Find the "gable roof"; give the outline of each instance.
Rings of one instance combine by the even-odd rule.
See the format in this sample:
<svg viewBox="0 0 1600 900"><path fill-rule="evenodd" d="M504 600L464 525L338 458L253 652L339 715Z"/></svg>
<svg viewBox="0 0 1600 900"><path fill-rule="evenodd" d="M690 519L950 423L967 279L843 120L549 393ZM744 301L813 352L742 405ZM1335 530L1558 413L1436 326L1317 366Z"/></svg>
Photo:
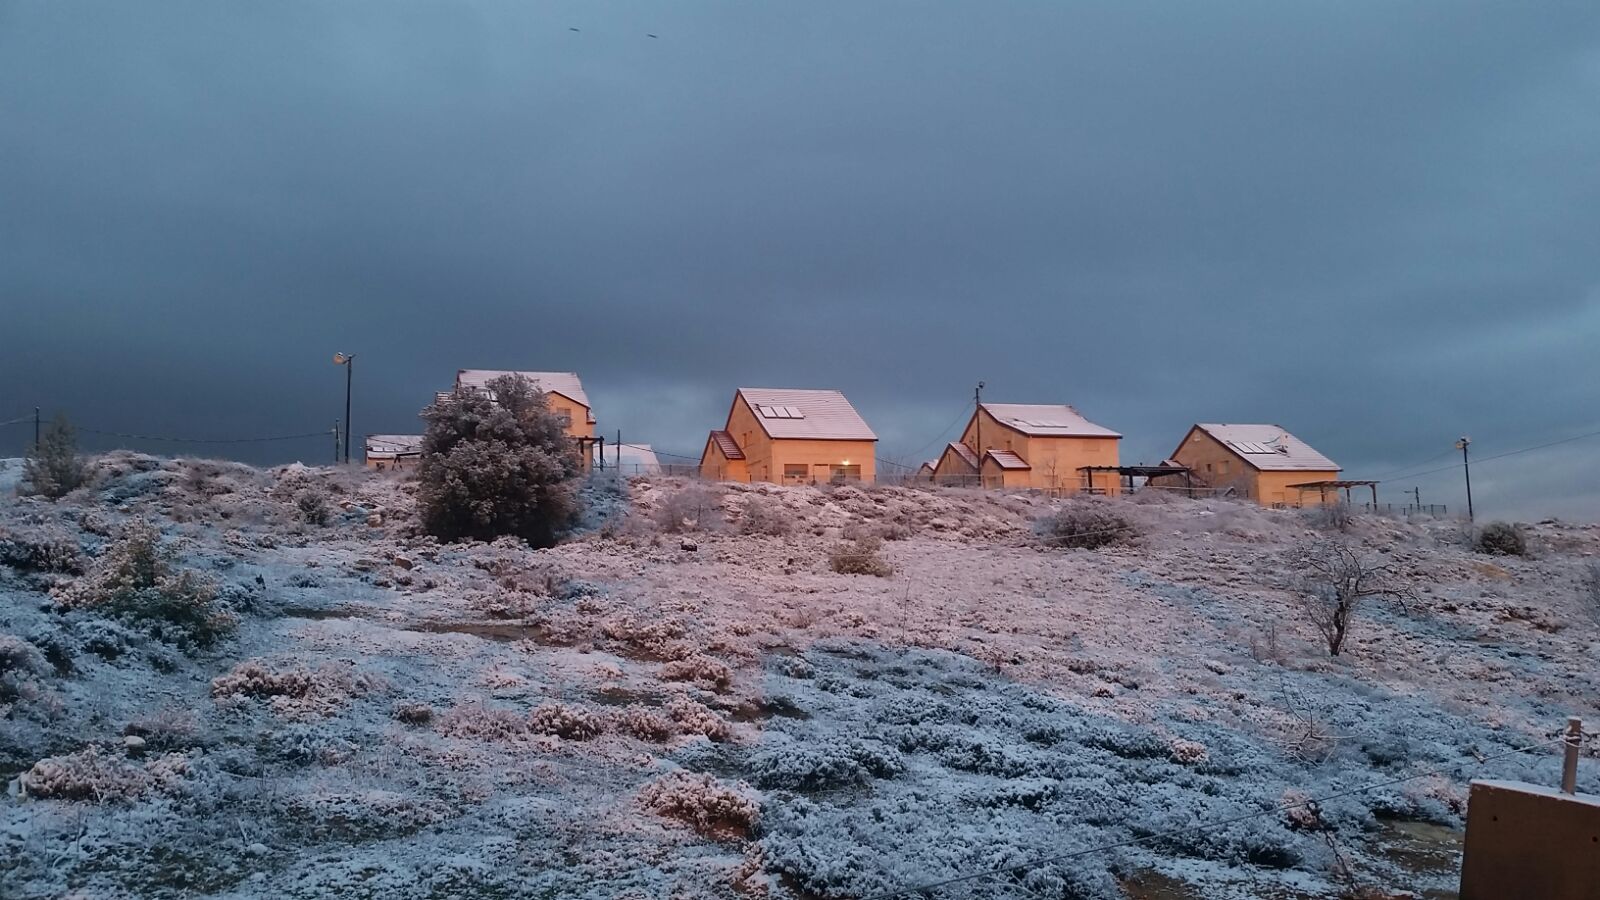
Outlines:
<svg viewBox="0 0 1600 900"><path fill-rule="evenodd" d="M986 454L988 458L993 459L1001 469L1028 470L1032 467L1021 457L1013 451L1007 450L990 449Z"/></svg>
<svg viewBox="0 0 1600 900"><path fill-rule="evenodd" d="M1088 437L1122 437L1119 433L1089 421L1070 405L1032 404L998 404L986 403L981 405L995 419L1004 425L1022 433L1032 436Z"/></svg>
<svg viewBox="0 0 1600 900"><path fill-rule="evenodd" d="M626 474L655 474L661 471L660 462L650 444L621 444L616 446L618 469Z"/></svg>
<svg viewBox="0 0 1600 900"><path fill-rule="evenodd" d="M715 430L710 432L709 442L715 444L724 457L729 460L742 460L746 458L743 452L731 434L724 430Z"/></svg>
<svg viewBox="0 0 1600 900"><path fill-rule="evenodd" d="M841 392L834 390L740 388L737 393L750 407L762 429L773 439L807 439L875 441L879 439ZM763 414L759 407L767 407L774 415Z"/></svg>
<svg viewBox="0 0 1600 900"><path fill-rule="evenodd" d="M939 460L937 459L923 461L918 469L918 473L928 472L930 473L935 471Z"/></svg>
<svg viewBox="0 0 1600 900"><path fill-rule="evenodd" d="M940 457L940 461L952 451L975 472L978 467L978 457L972 449L962 442L950 442Z"/></svg>
<svg viewBox="0 0 1600 900"><path fill-rule="evenodd" d="M577 373L497 370L460 369L457 374L456 386L484 390L488 382L498 377L508 375L519 375L531 381L540 391L557 393L585 407L591 406Z"/></svg>
<svg viewBox="0 0 1600 900"><path fill-rule="evenodd" d="M1278 425L1264 424L1200 423L1192 427L1206 433L1254 468L1265 471L1342 471L1340 466Z"/></svg>

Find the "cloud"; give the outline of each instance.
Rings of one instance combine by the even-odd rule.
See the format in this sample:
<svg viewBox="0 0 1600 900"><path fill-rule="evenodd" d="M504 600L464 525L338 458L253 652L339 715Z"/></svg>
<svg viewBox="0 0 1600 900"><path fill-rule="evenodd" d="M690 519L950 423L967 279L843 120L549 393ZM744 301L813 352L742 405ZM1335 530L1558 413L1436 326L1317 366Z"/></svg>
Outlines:
<svg viewBox="0 0 1600 900"><path fill-rule="evenodd" d="M13 406L58 408L103 429L208 436L291 433L330 426L344 402L333 350L357 351L357 431L402 431L457 367L572 369L584 374L604 429L693 455L740 384L840 387L858 403L895 457L934 441L982 378L994 400L1071 403L1126 434L1124 458L1158 460L1194 420L1278 421L1342 461L1351 475L1403 466L1468 431L1485 445L1520 446L1586 430L1600 369L1593 234L1600 233L1600 126L1590 112L1600 80L1600 9L1555 4L1541 16L1495 4L985 6L857 4L663 6L643 3L354 3L192 8L174 4L6 6L0 36L0 281L9 334L0 377ZM1575 492L1548 486L1532 453L1512 466L1530 487L1505 501L1521 515L1571 505ZM316 441L247 450L258 461L322 454Z"/></svg>

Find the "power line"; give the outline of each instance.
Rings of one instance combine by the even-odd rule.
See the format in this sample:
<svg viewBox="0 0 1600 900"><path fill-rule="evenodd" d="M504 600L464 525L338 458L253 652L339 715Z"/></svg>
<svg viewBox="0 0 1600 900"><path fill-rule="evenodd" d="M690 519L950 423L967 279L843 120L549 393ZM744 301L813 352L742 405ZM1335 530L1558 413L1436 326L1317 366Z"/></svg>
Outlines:
<svg viewBox="0 0 1600 900"><path fill-rule="evenodd" d="M30 414L10 420L0 422L0 426L6 426L16 424L20 424L33 421L35 417L31 414Z"/></svg>
<svg viewBox="0 0 1600 900"><path fill-rule="evenodd" d="M128 433L85 428L76 428L80 432L105 436L161 442L207 444L227 444L250 443L295 440L315 437L324 438L329 435L330 429L300 434L241 438L186 438Z"/></svg>
<svg viewBox="0 0 1600 900"><path fill-rule="evenodd" d="M1487 462L1593 437L1600 436L1600 430L1582 434L1528 447L1525 447L1473 460L1480 465ZM1412 478L1462 468L1461 462L1451 465L1423 471L1394 476L1394 478Z"/></svg>
<svg viewBox="0 0 1600 900"><path fill-rule="evenodd" d="M1376 480L1382 481L1387 480L1402 472L1429 464L1447 455L1450 455L1456 452L1456 448L1452 447L1419 462L1395 469L1388 473L1382 475L1376 476Z"/></svg>
<svg viewBox="0 0 1600 900"><path fill-rule="evenodd" d="M1279 804L1269 809L1151 834L1004 867L956 876L945 880L897 889L869 896L862 900L883 900L937 890L954 885L1015 873L1040 866L1063 862L1116 849L1179 836L1297 809L1429 777L1439 777L1447 774L1442 770L1434 770L1332 793L1319 797ZM1568 741L1563 736L1476 760L1479 768L1492 761Z"/></svg>

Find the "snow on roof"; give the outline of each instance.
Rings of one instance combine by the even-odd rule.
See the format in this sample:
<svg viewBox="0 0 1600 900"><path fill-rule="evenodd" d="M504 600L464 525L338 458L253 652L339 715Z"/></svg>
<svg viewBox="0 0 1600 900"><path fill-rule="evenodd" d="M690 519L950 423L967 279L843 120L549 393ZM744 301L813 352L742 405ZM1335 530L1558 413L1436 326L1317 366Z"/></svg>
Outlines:
<svg viewBox="0 0 1600 900"><path fill-rule="evenodd" d="M716 444L724 457L730 460L740 460L745 459L745 455L731 434L723 429L710 432L710 440Z"/></svg>
<svg viewBox="0 0 1600 900"><path fill-rule="evenodd" d="M996 404L986 403L982 405L998 422L1030 436L1121 437L1119 433L1089 421L1074 408L1068 405L1032 404Z"/></svg>
<svg viewBox="0 0 1600 900"><path fill-rule="evenodd" d="M1283 471L1341 471L1340 466L1278 425L1263 424L1200 423L1195 426L1221 443L1258 470Z"/></svg>
<svg viewBox="0 0 1600 900"><path fill-rule="evenodd" d="M925 460L920 466L918 471L921 472L925 470L930 472L936 469L938 461L938 459L933 459L929 460Z"/></svg>
<svg viewBox="0 0 1600 900"><path fill-rule="evenodd" d="M519 375L531 381L540 391L558 393L586 407L591 406L577 373L567 372L551 372L461 369L456 376L456 387L467 387L483 390L489 381L504 375Z"/></svg>
<svg viewBox="0 0 1600 900"><path fill-rule="evenodd" d="M834 390L740 388L738 393L756 414L757 419L769 436L776 439L817 439L877 441L877 436L841 392Z"/></svg>
<svg viewBox="0 0 1600 900"><path fill-rule="evenodd" d="M370 434L365 437L364 449L367 456L378 457L391 457L402 454L413 455L421 453L423 437L419 435L379 434Z"/></svg>
<svg viewBox="0 0 1600 900"><path fill-rule="evenodd" d="M655 474L661 471L660 463L651 445L645 444L612 445L617 449L617 464L619 471L625 474Z"/></svg>
<svg viewBox="0 0 1600 900"><path fill-rule="evenodd" d="M990 449L986 455L991 458L1003 469L1013 469L1028 470L1032 467L1016 453L1009 450Z"/></svg>
<svg viewBox="0 0 1600 900"><path fill-rule="evenodd" d="M950 442L947 446L947 451L952 450L971 468L976 469L978 464L978 460L974 451L964 443L960 442Z"/></svg>

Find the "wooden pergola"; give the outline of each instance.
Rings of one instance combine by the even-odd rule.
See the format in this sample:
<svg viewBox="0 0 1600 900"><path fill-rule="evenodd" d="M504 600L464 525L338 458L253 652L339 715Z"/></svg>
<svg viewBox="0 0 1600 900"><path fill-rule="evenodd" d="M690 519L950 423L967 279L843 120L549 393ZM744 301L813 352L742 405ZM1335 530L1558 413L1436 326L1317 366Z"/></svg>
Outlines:
<svg viewBox="0 0 1600 900"><path fill-rule="evenodd" d="M1351 503L1351 489L1358 487L1367 487L1371 490L1372 504L1375 510L1377 506L1376 486L1381 482L1369 480L1326 480L1322 481L1286 485L1299 491L1299 498L1302 504L1307 490L1314 489L1319 492L1319 502L1326 503L1328 492L1333 491L1336 497L1338 491L1343 490L1346 504Z"/></svg>
<svg viewBox="0 0 1600 900"><path fill-rule="evenodd" d="M1130 494L1135 490L1134 478L1143 476L1148 480L1157 477L1179 475L1184 477L1185 485L1192 495L1193 484L1190 475L1192 470L1187 467L1175 465L1136 465L1134 466L1087 466L1079 467L1078 471L1084 473L1086 485L1090 493L1094 493L1093 474L1097 472L1111 472L1127 479L1127 489Z"/></svg>

